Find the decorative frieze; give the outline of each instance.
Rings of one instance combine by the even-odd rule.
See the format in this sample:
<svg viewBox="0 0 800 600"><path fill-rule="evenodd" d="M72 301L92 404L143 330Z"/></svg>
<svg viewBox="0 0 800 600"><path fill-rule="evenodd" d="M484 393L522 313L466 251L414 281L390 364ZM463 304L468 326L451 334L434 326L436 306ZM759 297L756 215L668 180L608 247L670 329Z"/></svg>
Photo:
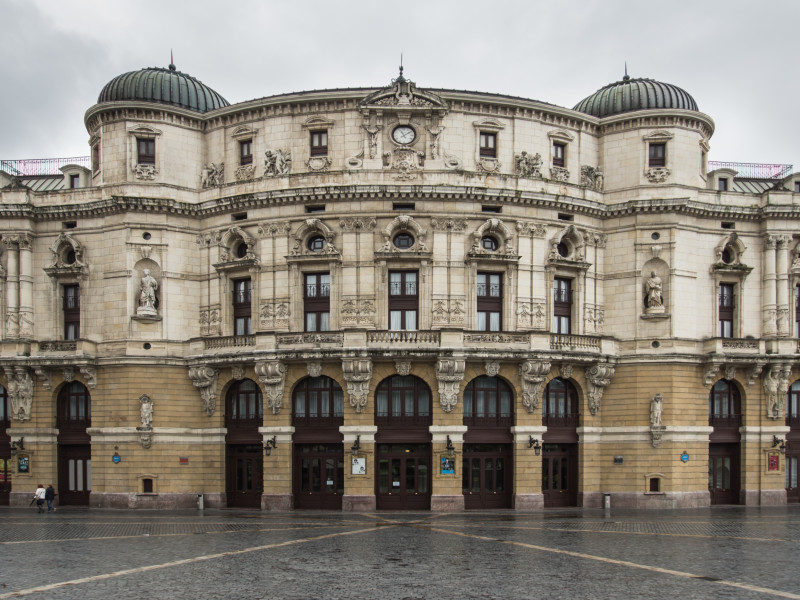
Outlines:
<svg viewBox="0 0 800 600"><path fill-rule="evenodd" d="M557 182L561 182L565 183L569 182L570 173L568 169L561 167L554 166L550 168L550 179Z"/></svg>
<svg viewBox="0 0 800 600"><path fill-rule="evenodd" d="M432 314L432 323L435 325L446 325L450 324L461 325L464 323L465 313L462 300L454 299L439 299L433 301Z"/></svg>
<svg viewBox="0 0 800 600"><path fill-rule="evenodd" d="M431 218L431 227L435 230L460 232L465 230L467 225L466 219L460 218Z"/></svg>
<svg viewBox="0 0 800 600"><path fill-rule="evenodd" d="M361 359L346 359L342 361L342 368L343 376L347 384L347 389L350 405L354 408L357 413L362 413L367 404L369 393L369 386L372 375L372 363L370 359L359 358Z"/></svg>
<svg viewBox="0 0 800 600"><path fill-rule="evenodd" d="M341 321L343 325L348 326L364 325L369 326L374 325L375 309L375 305L373 299L361 299L350 297L352 298L344 298L342 302L341 315Z"/></svg>
<svg viewBox="0 0 800 600"><path fill-rule="evenodd" d="M277 340L278 344L283 346L290 345L313 344L331 344L343 346L343 334L339 333L332 333L328 334L320 333L306 333L304 334L284 334L277 336Z"/></svg>
<svg viewBox="0 0 800 600"><path fill-rule="evenodd" d="M219 374L219 370L202 364L201 366L191 367L188 374L194 385L199 391L201 396L203 409L208 416L212 416L215 412L217 400L216 388Z"/></svg>
<svg viewBox="0 0 800 600"><path fill-rule="evenodd" d="M535 409L539 407L543 384L551 368L551 362L542 360L530 360L521 364L519 369L522 382L522 404L528 413L533 413Z"/></svg>
<svg viewBox="0 0 800 600"><path fill-rule="evenodd" d="M645 175L648 180L652 183L661 183L665 182L671 173L669 169L664 167L650 167L645 171Z"/></svg>
<svg viewBox="0 0 800 600"><path fill-rule="evenodd" d="M441 405L444 411L448 413L454 409L457 403L460 383L463 379L465 371L465 360L452 358L439 358L437 362L436 375L438 383L440 400Z"/></svg>
<svg viewBox="0 0 800 600"><path fill-rule="evenodd" d="M200 335L203 336L217 336L221 334L220 312L219 309L210 309L202 310L201 308L199 317Z"/></svg>
<svg viewBox="0 0 800 600"><path fill-rule="evenodd" d="M470 333L466 333L462 336L465 342L476 343L501 343L505 344L509 343L520 344L528 344L530 340L529 334L514 334L492 333L484 333L480 334Z"/></svg>
<svg viewBox="0 0 800 600"><path fill-rule="evenodd" d="M377 223L376 219L372 217L348 217L340 219L340 226L343 231L349 231L353 232L364 231L371 231L376 227Z"/></svg>
<svg viewBox="0 0 800 600"><path fill-rule="evenodd" d="M271 409L273 414L279 414L281 410L283 401L286 369L285 365L279 361L263 361L255 363L255 371L266 392L267 406Z"/></svg>
<svg viewBox="0 0 800 600"><path fill-rule="evenodd" d="M77 349L77 342L73 341L48 341L44 342L39 342L39 350L42 352L75 352Z"/></svg>
<svg viewBox="0 0 800 600"><path fill-rule="evenodd" d="M531 156L527 151L523 151L519 154L515 155L515 171L518 176L529 178L542 178L541 168L542 166L542 161L540 153L537 153Z"/></svg>
<svg viewBox="0 0 800 600"><path fill-rule="evenodd" d="M262 301L259 310L259 321L261 329L284 329L289 327L290 306L288 302L282 301L274 302Z"/></svg>
<svg viewBox="0 0 800 600"><path fill-rule="evenodd" d="M541 223L524 221L518 221L516 227L519 235L523 235L538 238L545 238L547 229L545 224Z"/></svg>

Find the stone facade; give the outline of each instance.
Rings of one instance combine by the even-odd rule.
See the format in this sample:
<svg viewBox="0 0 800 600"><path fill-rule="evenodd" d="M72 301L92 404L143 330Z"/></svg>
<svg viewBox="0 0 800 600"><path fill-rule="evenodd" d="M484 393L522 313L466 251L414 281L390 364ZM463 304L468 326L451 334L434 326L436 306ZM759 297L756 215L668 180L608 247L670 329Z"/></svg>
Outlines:
<svg viewBox="0 0 800 600"><path fill-rule="evenodd" d="M785 459L772 441L790 433L783 399L800 376L794 296L799 284L798 173L763 179L759 187L719 189L725 170L708 172L706 157L715 123L703 112L668 108L636 110L602 118L534 101L473 92L423 90L401 76L385 88L292 93L200 112L155 102L97 103L85 113L95 163L78 173L77 186L39 193L10 170L0 171L0 380L8 395L8 440L23 438L29 472L11 460L11 503L26 504L36 482L51 480L72 487L67 446L91 447L91 494L74 498L95 506L170 507L235 505L234 447L270 446L253 484L264 510L296 507L302 444L341 444L345 453L341 505L346 510L381 508L381 444L426 443L430 509L462 510L468 454L482 444L502 447L511 507L533 510L549 503L542 470L549 452L575 450L570 483L575 503L600 507L604 493L619 505L657 508L709 505L709 465L715 445L730 444L740 472L736 501L750 504L785 503ZM430 420L424 441L383 436L376 400L382 381L408 377L430 390ZM331 378L344 394L338 438L301 436L295 412L298 386L309 378ZM479 377L501 380L511 391L510 421L485 436L465 423L464 395ZM228 427L229 391L244 381L255 382L263 404L257 439L236 438ZM91 399L91 419L81 439L70 440L59 426L59 398L70 383L78 381ZM738 398L736 440L715 441L708 400L719 380L733 387ZM546 400L555 379L578 393L573 438L553 436ZM414 309L392 304L395 274L414 274ZM323 308L308 301L309 281L327 289ZM139 141L154 140L155 156L143 163ZM723 284L735 295L733 307L719 307ZM366 473L350 473L349 454L364 460ZM398 325L393 314L412 310L414 324ZM248 315L235 303L247 280ZM663 164L650 160L653 145L667 149ZM660 394L658 422L652 420L651 400ZM67 334L69 322L79 323L79 336ZM489 307L485 284L498 291ZM68 307L70 293L78 293L79 305Z"/></svg>

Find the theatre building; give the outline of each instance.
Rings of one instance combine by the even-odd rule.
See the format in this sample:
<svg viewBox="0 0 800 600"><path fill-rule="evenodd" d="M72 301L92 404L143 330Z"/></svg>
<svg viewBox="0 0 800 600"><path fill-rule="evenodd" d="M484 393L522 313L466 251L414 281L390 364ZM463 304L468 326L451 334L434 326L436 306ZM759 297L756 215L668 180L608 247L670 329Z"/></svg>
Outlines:
<svg viewBox="0 0 800 600"><path fill-rule="evenodd" d="M137 508L233 507L269 510L534 510L566 506L661 508L726 504L771 505L798 501L797 470L800 451L800 175L789 165L708 162L714 123L687 92L674 85L626 76L569 107L496 94L419 87L401 73L385 87L336 89L275 95L236 104L172 65L124 73L111 79L85 114L88 157L1 161L0 184L0 504L26 505L36 484L56 482L61 505Z"/></svg>

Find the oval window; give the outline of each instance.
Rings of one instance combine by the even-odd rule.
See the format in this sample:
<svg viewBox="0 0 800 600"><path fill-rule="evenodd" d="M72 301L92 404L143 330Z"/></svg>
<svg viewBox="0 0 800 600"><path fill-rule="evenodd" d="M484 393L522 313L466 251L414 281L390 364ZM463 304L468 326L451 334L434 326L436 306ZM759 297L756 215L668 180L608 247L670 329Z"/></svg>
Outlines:
<svg viewBox="0 0 800 600"><path fill-rule="evenodd" d="M74 250L71 249L66 252L64 262L67 264L71 265L76 263L76 254Z"/></svg>
<svg viewBox="0 0 800 600"><path fill-rule="evenodd" d="M564 242L560 242L557 246L557 251L560 256L564 258L567 258L569 254L569 247Z"/></svg>
<svg viewBox="0 0 800 600"><path fill-rule="evenodd" d="M317 235L310 238L307 245L309 250L313 252L320 252L324 249L326 245L326 241L324 237L319 235Z"/></svg>
<svg viewBox="0 0 800 600"><path fill-rule="evenodd" d="M484 236L481 240L481 245L484 250L491 251L497 251L499 247L499 243L498 243L497 239L491 236Z"/></svg>
<svg viewBox="0 0 800 600"><path fill-rule="evenodd" d="M721 259L724 264L731 264L734 260L734 255L730 248L726 247L723 251L721 255Z"/></svg>
<svg viewBox="0 0 800 600"><path fill-rule="evenodd" d="M243 242L242 242L236 246L235 253L237 258L241 259L246 257L247 253L247 244Z"/></svg>
<svg viewBox="0 0 800 600"><path fill-rule="evenodd" d="M394 246L400 249L408 249L413 246L415 241L412 235L404 232L396 235L393 239Z"/></svg>

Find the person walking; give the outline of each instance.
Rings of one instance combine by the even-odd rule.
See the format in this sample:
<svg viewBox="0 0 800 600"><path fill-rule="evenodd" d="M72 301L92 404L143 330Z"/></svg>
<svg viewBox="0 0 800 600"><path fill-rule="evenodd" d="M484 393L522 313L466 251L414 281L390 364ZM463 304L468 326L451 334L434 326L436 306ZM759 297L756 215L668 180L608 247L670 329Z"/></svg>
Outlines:
<svg viewBox="0 0 800 600"><path fill-rule="evenodd" d="M57 494L52 483L50 483L46 489L44 498L45 498L47 505L48 512L57 510L53 505L54 499Z"/></svg>
<svg viewBox="0 0 800 600"><path fill-rule="evenodd" d="M40 513L44 512L44 507L45 497L46 491L43 484L39 484L35 492L34 496L39 514Z"/></svg>

